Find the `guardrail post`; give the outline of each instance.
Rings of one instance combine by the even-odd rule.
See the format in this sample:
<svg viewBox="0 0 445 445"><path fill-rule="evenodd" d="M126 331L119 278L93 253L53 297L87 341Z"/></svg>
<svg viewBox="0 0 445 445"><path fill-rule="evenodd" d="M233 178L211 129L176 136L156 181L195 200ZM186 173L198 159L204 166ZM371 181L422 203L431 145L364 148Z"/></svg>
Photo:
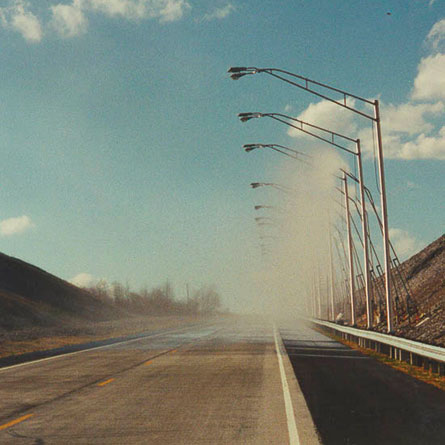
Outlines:
<svg viewBox="0 0 445 445"><path fill-rule="evenodd" d="M431 369L433 373L438 374L439 374L439 363L434 361L435 362L431 362Z"/></svg>
<svg viewBox="0 0 445 445"><path fill-rule="evenodd" d="M356 328L341 326L337 326L332 323L314 320L313 323L319 325L321 329L327 332L333 332L342 338L366 348L375 350L380 353L387 355L392 359L406 362L414 366L422 367L426 371L445 376L445 348L424 344L410 340L404 339L400 339L383 334L370 332L363 332Z"/></svg>

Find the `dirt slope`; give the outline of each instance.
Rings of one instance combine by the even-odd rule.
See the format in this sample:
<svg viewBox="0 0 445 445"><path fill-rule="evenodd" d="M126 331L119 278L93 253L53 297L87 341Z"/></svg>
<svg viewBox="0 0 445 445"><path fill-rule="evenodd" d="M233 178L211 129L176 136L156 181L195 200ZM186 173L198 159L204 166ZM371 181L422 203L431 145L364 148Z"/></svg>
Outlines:
<svg viewBox="0 0 445 445"><path fill-rule="evenodd" d="M111 314L114 310L87 292L30 264L15 258L0 253L0 328L7 329L23 328L29 325L51 325L67 322L70 318L89 319L99 319Z"/></svg>
<svg viewBox="0 0 445 445"><path fill-rule="evenodd" d="M416 318L409 323L408 320L403 320L397 329L396 334L428 343L445 347L445 235L442 236L419 252L404 262L401 266L407 279L411 294L417 306L418 310Z"/></svg>

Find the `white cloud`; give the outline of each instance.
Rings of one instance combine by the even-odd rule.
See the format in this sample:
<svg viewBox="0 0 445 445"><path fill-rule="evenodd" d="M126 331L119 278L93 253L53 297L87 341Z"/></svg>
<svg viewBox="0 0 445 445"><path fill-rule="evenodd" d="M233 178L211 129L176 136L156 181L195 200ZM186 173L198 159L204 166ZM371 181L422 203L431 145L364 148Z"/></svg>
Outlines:
<svg viewBox="0 0 445 445"><path fill-rule="evenodd" d="M432 159L445 160L445 126L432 134L418 133L407 139L405 134L386 129L382 123L382 139L385 159L402 159L406 160L425 159ZM373 138L371 129L365 128L360 130L359 137L363 143L362 144L363 151L366 156L371 157L374 150L373 145ZM389 114L385 119L390 118Z"/></svg>
<svg viewBox="0 0 445 445"><path fill-rule="evenodd" d="M82 10L82 5L81 0L74 0L73 5L66 5L60 4L50 7L53 15L52 22L53 26L61 36L66 38L75 36L84 33L87 27L87 20Z"/></svg>
<svg viewBox="0 0 445 445"><path fill-rule="evenodd" d="M29 3L24 0L12 0L9 6L0 7L0 21L3 27L16 30L28 41L33 43L38 42L42 39L43 34L41 25L38 19L29 9Z"/></svg>
<svg viewBox="0 0 445 445"><path fill-rule="evenodd" d="M412 160L417 159L445 159L445 127L437 129L433 119L443 116L445 111L445 104L440 101L433 103L418 103L408 102L397 105L381 103L382 135L385 158ZM353 138L360 138L364 156L371 157L374 151L375 138L369 124L364 126L363 120L359 120L355 114L326 101L310 104L297 118ZM302 137L305 133L290 127L287 134L293 137ZM337 139L341 145L347 146L347 143L343 144Z"/></svg>
<svg viewBox="0 0 445 445"><path fill-rule="evenodd" d="M402 159L434 159L445 160L445 126L437 127L436 119L444 116L445 104L445 55L442 50L445 39L445 19L441 19L432 27L426 39L432 49L432 53L420 61L410 100L398 106L388 105L382 105L382 128L385 153L387 157Z"/></svg>
<svg viewBox="0 0 445 445"><path fill-rule="evenodd" d="M428 116L436 116L442 114L445 108L444 104L440 102L437 102L433 104L415 104L407 102L397 106L390 104L388 105L382 104L382 126L387 132L404 133L410 135L414 135L421 132L428 133L433 130L434 126L432 123L427 121Z"/></svg>
<svg viewBox="0 0 445 445"><path fill-rule="evenodd" d="M397 146L398 152L396 157L404 159L432 159L445 160L445 126L440 129L440 130L436 136L428 136L424 134L420 134L417 138L409 142L401 143Z"/></svg>
<svg viewBox="0 0 445 445"><path fill-rule="evenodd" d="M323 100L319 102L310 104L298 117L299 120L331 130L349 137L354 137L354 135L357 131L357 126L355 117L353 113L340 107L329 101ZM294 128L288 128L288 134L292 137L303 137L304 133ZM349 105L353 106L353 101L351 101Z"/></svg>
<svg viewBox="0 0 445 445"><path fill-rule="evenodd" d="M432 50L431 54L421 60L418 68L418 72L414 82L414 88L412 94L412 100L445 100L445 18L434 24L427 36L426 41Z"/></svg>
<svg viewBox="0 0 445 445"><path fill-rule="evenodd" d="M90 274L86 273L79 273L79 274L69 280L69 282L79 287L89 287L93 285L98 281L95 277Z"/></svg>
<svg viewBox="0 0 445 445"><path fill-rule="evenodd" d="M83 0L86 9L91 9L105 14L111 16L121 16L130 19L140 19L146 17L148 2L146 1L120 0Z"/></svg>
<svg viewBox="0 0 445 445"><path fill-rule="evenodd" d="M233 12L237 9L236 8L232 3L228 3L228 4L222 7L218 8L216 8L213 12L205 14L202 19L204 21L219 20L223 19L227 17Z"/></svg>
<svg viewBox="0 0 445 445"><path fill-rule="evenodd" d="M438 22L434 24L427 37L427 40L431 45L434 50L439 50L441 46L445 41L445 19L443 19Z"/></svg>
<svg viewBox="0 0 445 445"><path fill-rule="evenodd" d="M0 234L3 236L11 236L17 234L22 233L31 228L35 226L34 225L30 218L24 214L23 216L10 218L0 221Z"/></svg>
<svg viewBox="0 0 445 445"><path fill-rule="evenodd" d="M137 20L150 18L153 19L157 18L161 22L172 22L181 19L186 11L191 8L190 4L185 0L82 0L84 8L103 13L110 16L120 16L129 19Z"/></svg>
<svg viewBox="0 0 445 445"><path fill-rule="evenodd" d="M433 49L433 53L422 59L419 64L417 76L414 81L414 87L410 97L407 101L398 105L380 103L382 124L382 134L384 153L386 158L411 160L416 159L432 159L445 160L445 126L437 124L445 114L445 54L440 52L440 44L445 41L445 18L434 25L428 35L427 40ZM376 139L370 125L358 118L355 114L327 101L321 101L307 107L297 118L354 138L358 137L361 141L364 154L369 157L373 155ZM294 137L301 137L302 133L294 128L287 133Z"/></svg>
<svg viewBox="0 0 445 445"><path fill-rule="evenodd" d="M161 23L170 22L176 21L182 18L186 10L191 8L190 4L184 0L167 0L159 3L164 3L164 5L159 11L158 15Z"/></svg>
<svg viewBox="0 0 445 445"><path fill-rule="evenodd" d="M57 32L61 37L68 38L74 37L86 32L88 21L87 15L92 13L101 14L110 17L118 17L128 20L158 20L161 24L180 20L191 6L187 0L72 0L71 3L58 3L48 7L52 18L46 25L51 29ZM20 32L28 42L40 42L43 36L43 31L40 19L30 11L30 2L26 0L9 0L9 5L0 7L0 26Z"/></svg>
<svg viewBox="0 0 445 445"><path fill-rule="evenodd" d="M437 53L439 54L432 55L422 59L419 65L417 76L414 82L414 89L412 93L412 98L415 100L436 100L440 99L445 100L445 54Z"/></svg>
<svg viewBox="0 0 445 445"><path fill-rule="evenodd" d="M389 228L389 237L400 259L405 259L418 252L424 247L424 243L418 240L408 232L404 230L395 228Z"/></svg>

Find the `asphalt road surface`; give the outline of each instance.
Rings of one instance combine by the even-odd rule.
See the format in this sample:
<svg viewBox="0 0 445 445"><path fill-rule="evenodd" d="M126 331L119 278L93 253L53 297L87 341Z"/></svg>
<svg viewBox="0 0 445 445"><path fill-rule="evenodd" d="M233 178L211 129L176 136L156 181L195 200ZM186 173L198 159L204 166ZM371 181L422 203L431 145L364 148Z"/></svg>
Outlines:
<svg viewBox="0 0 445 445"><path fill-rule="evenodd" d="M156 332L142 338L135 338L115 344L0 369L0 444L231 444L269 444L314 445L319 443L316 427L324 445L341 444L358 445L445 444L445 393L360 354L310 329L301 322L280 323L278 332L269 321L233 318L217 323ZM281 337L285 343L291 362L285 352Z"/></svg>
<svg viewBox="0 0 445 445"><path fill-rule="evenodd" d="M159 332L150 336L86 351L0 369L0 444L260 444L279 444L318 443L310 416L286 356L276 353L284 350L270 323L252 321L241 323L238 319L211 325Z"/></svg>
<svg viewBox="0 0 445 445"><path fill-rule="evenodd" d="M323 443L327 445L341 444L354 445L422 445L445 444L445 392L402 373L301 325L289 325L280 331L298 380Z"/></svg>

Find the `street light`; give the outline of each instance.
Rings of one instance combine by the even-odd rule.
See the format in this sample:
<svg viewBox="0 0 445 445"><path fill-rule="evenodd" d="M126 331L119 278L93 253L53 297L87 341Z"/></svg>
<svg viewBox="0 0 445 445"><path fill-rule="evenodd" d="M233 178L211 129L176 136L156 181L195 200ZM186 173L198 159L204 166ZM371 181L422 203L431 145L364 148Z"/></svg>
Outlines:
<svg viewBox="0 0 445 445"><path fill-rule="evenodd" d="M250 120L264 117L268 117L285 124L313 137L328 143L336 147L352 154L356 155L357 153L341 145L337 144L334 140L336 136L351 142L356 142L357 140L310 123L281 113L268 113L250 112L248 113L238 113L238 116L241 122L246 122ZM328 139L312 131L306 129L305 127L316 130L329 134L332 138ZM300 125L298 126L290 122L295 122Z"/></svg>
<svg viewBox="0 0 445 445"><path fill-rule="evenodd" d="M251 119L257 118L268 117L285 124L315 138L351 154L357 157L361 206L362 208L362 221L363 241L365 276L365 289L366 301L367 323L368 328L372 328L372 306L370 286L370 276L369 253L367 231L367 218L365 206L365 198L363 174L360 139L354 139L339 133L330 130L281 113L263 113L256 112L252 113L239 113L238 116L243 123ZM335 138L339 138L355 145L356 152L338 143ZM316 130L322 135L313 132ZM293 122L300 124L297 126Z"/></svg>
<svg viewBox="0 0 445 445"><path fill-rule="evenodd" d="M292 194L296 191L290 188L279 184L273 183L257 182L255 182L250 184L253 189L255 189L264 186L269 186L287 194Z"/></svg>
<svg viewBox="0 0 445 445"><path fill-rule="evenodd" d="M300 158L300 156L311 157L311 156L307 154L283 145L277 144L263 144L258 143L254 144L244 144L243 147L246 152L250 152L256 149L264 148L268 148L275 151L302 162L309 164L308 162Z"/></svg>
<svg viewBox="0 0 445 445"><path fill-rule="evenodd" d="M266 217L262 216L260 217L255 217L254 220L258 222L263 221L276 221L272 218L270 217Z"/></svg>
<svg viewBox="0 0 445 445"><path fill-rule="evenodd" d="M239 113L238 116L242 122L245 122L251 119L256 118L262 117L262 114L257 112L253 112L248 113Z"/></svg>
<svg viewBox="0 0 445 445"><path fill-rule="evenodd" d="M273 209L277 207L266 205L255 205L254 208L255 210L266 209Z"/></svg>
<svg viewBox="0 0 445 445"><path fill-rule="evenodd" d="M349 270L350 274L349 279L350 289L351 315L351 323L354 327L356 325L355 310L355 299L354 295L355 291L354 286L354 267L353 263L352 242L351 221L350 217L349 200L348 185L347 180L347 176L345 172L343 172L343 182L345 198L346 216L347 232L348 250Z"/></svg>
<svg viewBox="0 0 445 445"><path fill-rule="evenodd" d="M283 81L294 86L307 91L321 98L334 103L340 106L356 113L370 119L375 120L375 116L372 116L360 110L352 105L348 105L347 100L349 98L355 99L365 104L375 107L377 100L372 101L317 81L288 71L276 68L241 67L232 67L227 70L231 75L232 80L236 80L247 75L251 75L260 73L264 73ZM312 86L315 86L325 90L331 91L339 94L343 97L342 101L334 99L328 96L327 93L322 93L314 89ZM283 77L283 75L291 77L297 80L291 80L286 77Z"/></svg>
<svg viewBox="0 0 445 445"><path fill-rule="evenodd" d="M251 75L259 73L264 73L297 87L355 113L367 119L372 121L375 125L377 136L377 151L381 205L382 221L383 245L385 276L385 285L387 316L387 332L393 332L393 313L390 283L390 251L388 221L387 204L385 180L383 150L380 113L378 100L369 100L331 86L300 75L284 70L276 68L240 67L231 67L228 71L231 75L232 79L236 80L246 75ZM374 111L372 115L357 108L354 103L351 105L347 103L348 98L356 99L359 103L372 106ZM342 95L342 100L337 100L329 95L334 93ZM323 92L318 91L313 88L320 88ZM292 78L292 80L284 76Z"/></svg>
<svg viewBox="0 0 445 445"><path fill-rule="evenodd" d="M267 185L271 185L272 184L266 183L255 182L250 184L253 189L263 186Z"/></svg>

